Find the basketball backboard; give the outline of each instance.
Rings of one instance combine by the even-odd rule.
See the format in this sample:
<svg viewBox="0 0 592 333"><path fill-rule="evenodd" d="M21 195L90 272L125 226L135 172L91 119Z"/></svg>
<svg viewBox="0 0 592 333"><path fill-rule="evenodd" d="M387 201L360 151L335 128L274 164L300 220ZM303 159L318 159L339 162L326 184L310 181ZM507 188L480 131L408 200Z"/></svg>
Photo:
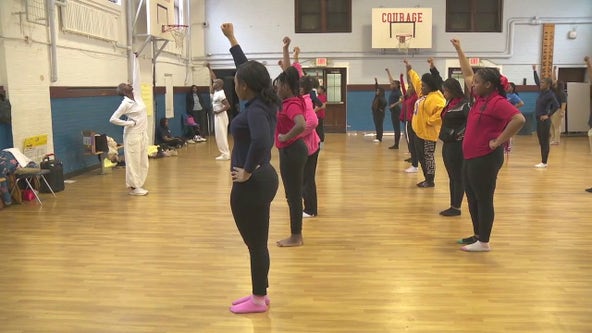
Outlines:
<svg viewBox="0 0 592 333"><path fill-rule="evenodd" d="M408 42L408 48L432 48L432 8L372 8L372 48L399 48L399 37L405 36Z"/></svg>
<svg viewBox="0 0 592 333"><path fill-rule="evenodd" d="M146 0L147 18L147 28L148 34L152 35L152 36L169 40L174 40L171 34L167 32L163 32L163 25L172 25L177 24L175 17L175 0Z"/></svg>

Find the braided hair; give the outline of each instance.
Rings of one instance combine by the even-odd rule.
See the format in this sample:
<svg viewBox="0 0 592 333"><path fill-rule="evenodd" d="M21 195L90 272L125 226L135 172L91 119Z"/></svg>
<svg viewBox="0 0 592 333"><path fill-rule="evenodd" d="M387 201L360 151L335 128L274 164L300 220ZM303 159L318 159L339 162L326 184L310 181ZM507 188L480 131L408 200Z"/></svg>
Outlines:
<svg viewBox="0 0 592 333"><path fill-rule="evenodd" d="M494 86L497 91L502 97L506 97L506 90L501 80L501 75L498 69L492 68L479 68L475 74L477 75L486 82L490 82Z"/></svg>

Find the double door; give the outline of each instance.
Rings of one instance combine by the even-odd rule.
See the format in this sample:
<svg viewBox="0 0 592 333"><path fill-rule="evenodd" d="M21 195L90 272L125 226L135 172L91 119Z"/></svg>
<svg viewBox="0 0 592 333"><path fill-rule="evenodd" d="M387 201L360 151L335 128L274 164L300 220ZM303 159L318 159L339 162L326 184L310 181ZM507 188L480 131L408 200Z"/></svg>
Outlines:
<svg viewBox="0 0 592 333"><path fill-rule="evenodd" d="M329 68L319 67L317 68L303 68L305 75L316 77L318 79L321 86L325 87L327 97L326 116L324 122L325 132L332 133L345 133L347 128L346 105L346 75L347 71L346 68Z"/></svg>

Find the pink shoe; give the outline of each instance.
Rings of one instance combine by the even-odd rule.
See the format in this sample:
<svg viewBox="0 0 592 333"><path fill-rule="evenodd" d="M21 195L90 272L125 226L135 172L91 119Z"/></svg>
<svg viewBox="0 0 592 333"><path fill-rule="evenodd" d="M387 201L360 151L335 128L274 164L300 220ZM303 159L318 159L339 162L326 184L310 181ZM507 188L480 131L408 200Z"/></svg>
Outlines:
<svg viewBox="0 0 592 333"><path fill-rule="evenodd" d="M252 297L252 295L248 295L248 296L243 297L236 300L232 302L232 305L237 305L241 303L243 303L251 299ZM268 307L270 303L270 300L268 296L266 294L264 297L265 303Z"/></svg>
<svg viewBox="0 0 592 333"><path fill-rule="evenodd" d="M264 304L257 304L252 301L252 299L250 299L246 301L245 302L234 305L230 307L230 311L237 314L258 313L265 312L268 310L268 306Z"/></svg>

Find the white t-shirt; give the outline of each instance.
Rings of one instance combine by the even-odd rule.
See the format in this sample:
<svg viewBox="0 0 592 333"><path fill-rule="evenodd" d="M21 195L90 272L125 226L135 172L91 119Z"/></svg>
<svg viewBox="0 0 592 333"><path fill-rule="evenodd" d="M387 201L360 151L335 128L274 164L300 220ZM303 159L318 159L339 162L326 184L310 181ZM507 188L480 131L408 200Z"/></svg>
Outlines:
<svg viewBox="0 0 592 333"><path fill-rule="evenodd" d="M223 101L227 99L225 95L224 90L219 90L214 92L215 93L211 95L212 104L214 112L218 112L224 109L224 106Z"/></svg>

